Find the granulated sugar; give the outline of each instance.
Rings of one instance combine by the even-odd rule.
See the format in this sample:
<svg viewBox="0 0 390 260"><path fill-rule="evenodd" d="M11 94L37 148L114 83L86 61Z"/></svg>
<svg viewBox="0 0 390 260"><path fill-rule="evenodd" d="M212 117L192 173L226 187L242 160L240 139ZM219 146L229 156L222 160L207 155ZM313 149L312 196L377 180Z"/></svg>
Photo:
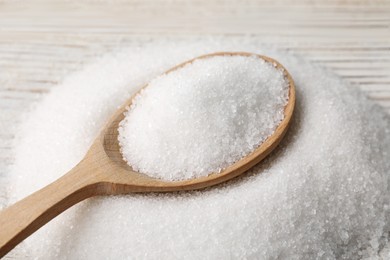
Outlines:
<svg viewBox="0 0 390 260"><path fill-rule="evenodd" d="M268 159L240 178L204 191L170 194L141 194L90 199L66 211L29 238L17 250L17 254L36 259L303 259L353 259L373 257L390 252L386 246L390 229L389 195L390 147L390 121L388 116L356 90L331 73L299 58L260 46L261 40L242 38L222 38L213 40L171 41L128 44L129 48L115 55L111 55L71 76L49 94L29 116L22 126L16 151L16 159L10 177L12 202L23 197L63 175L80 160L109 116L138 89L174 65L202 54L220 51L245 51L274 57L288 69L296 82L297 100L292 125L282 143Z"/></svg>
<svg viewBox="0 0 390 260"><path fill-rule="evenodd" d="M200 59L174 71L160 76L154 80L136 96L119 129L119 140L124 158L133 169L153 177L171 181L195 178L208 175L213 172L218 172L249 154L268 138L284 118L284 108L287 103L289 88L289 83L281 69L276 68L273 64L255 56L234 56L226 55Z"/></svg>

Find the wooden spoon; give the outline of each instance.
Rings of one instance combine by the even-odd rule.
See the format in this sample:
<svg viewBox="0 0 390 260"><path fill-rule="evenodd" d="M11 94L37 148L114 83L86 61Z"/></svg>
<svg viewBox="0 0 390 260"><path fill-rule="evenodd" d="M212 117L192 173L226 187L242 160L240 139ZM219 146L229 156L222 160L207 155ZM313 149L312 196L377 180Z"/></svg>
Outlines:
<svg viewBox="0 0 390 260"><path fill-rule="evenodd" d="M213 173L208 176L190 180L170 182L152 178L133 170L122 158L118 141L118 125L124 118L124 112L131 103L135 95L116 112L91 147L82 161L69 172L56 181L0 212L0 257L2 257L27 237L49 221L70 207L87 198L99 195L111 195L138 192L168 192L199 189L207 187L226 181L243 173L265 158L278 144L285 134L291 119L295 103L295 90L294 83L290 75L282 65L273 59L264 56L248 53L236 52L232 53L222 52L201 56L176 66L165 73L173 71L195 60L215 56L233 55L250 56L254 55L271 63L276 67L284 70L286 78L289 82L289 99L284 111L285 117L272 135L255 150L250 154L218 173Z"/></svg>

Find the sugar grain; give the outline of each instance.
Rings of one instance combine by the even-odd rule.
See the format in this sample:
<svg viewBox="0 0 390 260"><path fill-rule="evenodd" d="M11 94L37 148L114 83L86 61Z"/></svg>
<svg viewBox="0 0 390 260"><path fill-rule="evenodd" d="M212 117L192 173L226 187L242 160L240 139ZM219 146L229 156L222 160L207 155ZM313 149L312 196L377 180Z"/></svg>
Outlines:
<svg viewBox="0 0 390 260"><path fill-rule="evenodd" d="M276 68L273 64L255 56L235 56L225 55L199 59L168 74L164 74L153 80L135 98L119 128L119 140L124 158L133 169L153 177L171 181L196 178L207 175L213 172L219 172L226 167L236 162L254 150L268 138L284 118L284 108L287 103L289 88L289 84L283 70Z"/></svg>

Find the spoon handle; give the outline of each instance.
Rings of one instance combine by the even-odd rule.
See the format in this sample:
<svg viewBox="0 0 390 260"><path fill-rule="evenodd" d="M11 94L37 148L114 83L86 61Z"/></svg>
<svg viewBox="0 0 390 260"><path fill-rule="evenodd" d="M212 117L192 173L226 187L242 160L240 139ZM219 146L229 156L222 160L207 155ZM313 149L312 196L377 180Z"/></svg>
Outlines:
<svg viewBox="0 0 390 260"><path fill-rule="evenodd" d="M85 199L99 194L99 182L90 177L87 173L87 168L80 163L68 173L47 186L1 211L0 212L0 259L4 256L18 244L52 219L70 207Z"/></svg>

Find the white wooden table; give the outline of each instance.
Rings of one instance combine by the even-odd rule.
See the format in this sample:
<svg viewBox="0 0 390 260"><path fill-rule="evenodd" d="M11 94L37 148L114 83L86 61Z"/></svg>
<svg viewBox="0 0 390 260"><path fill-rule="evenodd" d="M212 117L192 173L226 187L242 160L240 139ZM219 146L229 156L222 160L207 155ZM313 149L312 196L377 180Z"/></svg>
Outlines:
<svg viewBox="0 0 390 260"><path fill-rule="evenodd" d="M135 37L155 37L168 36L181 38L196 35L262 36L265 42L299 53L316 62L329 67L346 80L359 86L369 97L377 102L390 112L390 1L383 0L371 1L313 1L303 0L273 1L269 0L253 1L214 1L210 0L178 1L127 0L119 1L80 1L74 0L52 1L0 1L0 183L13 160L12 145L15 129L20 122L22 113L34 102L38 100L70 72L78 69L93 58L110 50L124 46ZM4 195L4 191L0 191L0 198Z"/></svg>

